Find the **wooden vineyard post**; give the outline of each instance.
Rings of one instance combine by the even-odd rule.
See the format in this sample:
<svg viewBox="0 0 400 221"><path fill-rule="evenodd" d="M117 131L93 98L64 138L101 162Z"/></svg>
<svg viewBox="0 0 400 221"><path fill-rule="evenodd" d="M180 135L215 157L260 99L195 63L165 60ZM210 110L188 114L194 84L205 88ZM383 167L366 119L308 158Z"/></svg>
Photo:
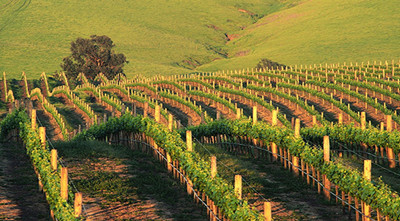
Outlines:
<svg viewBox="0 0 400 221"><path fill-rule="evenodd" d="M366 129L366 113L365 112L361 112L361 129L364 130Z"/></svg>
<svg viewBox="0 0 400 221"><path fill-rule="evenodd" d="M189 151L193 151L192 135L192 131L188 130L186 132L186 138L187 150Z"/></svg>
<svg viewBox="0 0 400 221"><path fill-rule="evenodd" d="M43 149L45 149L46 145L46 132L45 127L39 127L39 135L40 139Z"/></svg>
<svg viewBox="0 0 400 221"><path fill-rule="evenodd" d="M155 107L155 121L159 123L160 121L160 107L161 106L157 105Z"/></svg>
<svg viewBox="0 0 400 221"><path fill-rule="evenodd" d="M240 108L237 108L236 111L236 119L240 119L241 113L241 112Z"/></svg>
<svg viewBox="0 0 400 221"><path fill-rule="evenodd" d="M211 178L214 178L216 176L217 172L217 165L216 156L211 156Z"/></svg>
<svg viewBox="0 0 400 221"><path fill-rule="evenodd" d="M330 147L329 136L324 136L323 139L323 146L324 158L324 162L329 162L330 160ZM327 199L330 200L330 182L327 178L326 175L323 175L323 183L325 187L324 190L324 194Z"/></svg>
<svg viewBox="0 0 400 221"><path fill-rule="evenodd" d="M364 160L364 171L363 176L365 180L371 181L371 160ZM364 221L370 221L370 217L371 215L370 210L370 206L363 202L364 206L363 204L365 217Z"/></svg>
<svg viewBox="0 0 400 221"><path fill-rule="evenodd" d="M395 168L396 163L395 160L395 156L392 148L387 148L387 156L389 163L389 167L391 168Z"/></svg>
<svg viewBox="0 0 400 221"><path fill-rule="evenodd" d="M172 170L172 164L171 166L172 161L171 157L168 153L166 154L167 160L167 164L168 172L170 172L171 174Z"/></svg>
<svg viewBox="0 0 400 221"><path fill-rule="evenodd" d="M395 156L392 148L387 148L387 156L389 163L389 167L391 168L395 168L396 163L395 160ZM386 129L388 132L392 132L392 115L386 115L386 119L387 123L386 125Z"/></svg>
<svg viewBox="0 0 400 221"><path fill-rule="evenodd" d="M171 133L173 129L173 116L174 115L170 114L168 116L168 129Z"/></svg>
<svg viewBox="0 0 400 221"><path fill-rule="evenodd" d="M294 135L296 138L300 138L301 137L300 134L300 119L297 118L295 121L295 130Z"/></svg>
<svg viewBox="0 0 400 221"><path fill-rule="evenodd" d="M273 156L272 155L273 159L274 162L278 160L278 155L277 146L273 141L271 144L271 149Z"/></svg>
<svg viewBox="0 0 400 221"><path fill-rule="evenodd" d="M276 109L272 111L272 126L277 126L278 121L277 117L278 113L278 109L277 111Z"/></svg>
<svg viewBox="0 0 400 221"><path fill-rule="evenodd" d="M338 118L338 124L343 124L343 113L339 113Z"/></svg>
<svg viewBox="0 0 400 221"><path fill-rule="evenodd" d="M264 217L265 221L271 221L272 219L271 207L271 203L269 202L264 202Z"/></svg>
<svg viewBox="0 0 400 221"><path fill-rule="evenodd" d="M31 127L34 131L36 128L36 109L32 109L31 114Z"/></svg>
<svg viewBox="0 0 400 221"><path fill-rule="evenodd" d="M235 175L235 179L234 188L235 194L237 195L238 199L242 199L242 176L240 175Z"/></svg>
<svg viewBox="0 0 400 221"><path fill-rule="evenodd" d="M58 156L57 151L56 149L52 149L51 152L51 169L54 171L58 170L57 169L57 158Z"/></svg>
<svg viewBox="0 0 400 221"><path fill-rule="evenodd" d="M145 102L144 104L143 113L143 117L147 117L148 115L148 106L149 108L148 102Z"/></svg>
<svg viewBox="0 0 400 221"><path fill-rule="evenodd" d="M253 106L253 120L252 118L253 122L253 124L254 126L257 122L257 106Z"/></svg>
<svg viewBox="0 0 400 221"><path fill-rule="evenodd" d="M386 122L387 120L386 128L388 129L385 129L389 132L392 132L393 127L392 126L392 115L386 115Z"/></svg>
<svg viewBox="0 0 400 221"><path fill-rule="evenodd" d="M323 139L323 144L324 156L324 160L325 162L329 162L330 160L330 154L329 156L330 151L330 147L329 136L324 136Z"/></svg>
<svg viewBox="0 0 400 221"><path fill-rule="evenodd" d="M61 180L60 187L61 198L65 200L68 200L68 171L66 167L62 167L61 170Z"/></svg>
<svg viewBox="0 0 400 221"><path fill-rule="evenodd" d="M364 160L364 171L363 176L366 180L371 181L371 160Z"/></svg>
<svg viewBox="0 0 400 221"><path fill-rule="evenodd" d="M187 187L187 191L188 195L191 195L192 193L193 192L191 187L193 186L192 182L187 176L187 184L186 182Z"/></svg>
<svg viewBox="0 0 400 221"><path fill-rule="evenodd" d="M299 175L299 171L298 166L299 168L299 158L296 156L292 156L293 168L292 166L294 174L297 176Z"/></svg>
<svg viewBox="0 0 400 221"><path fill-rule="evenodd" d="M312 118L312 124L313 126L317 125L317 119L315 115L313 115Z"/></svg>
<svg viewBox="0 0 400 221"><path fill-rule="evenodd" d="M133 108L132 106L133 113L133 117L134 115L136 118L137 114L137 109L135 104L132 104Z"/></svg>
<svg viewBox="0 0 400 221"><path fill-rule="evenodd" d="M76 217L80 217L82 212L82 193L78 192L79 193L75 193L74 206L74 216Z"/></svg>
<svg viewBox="0 0 400 221"><path fill-rule="evenodd" d="M216 114L216 118L218 121L221 117L221 112L219 111L218 110Z"/></svg>

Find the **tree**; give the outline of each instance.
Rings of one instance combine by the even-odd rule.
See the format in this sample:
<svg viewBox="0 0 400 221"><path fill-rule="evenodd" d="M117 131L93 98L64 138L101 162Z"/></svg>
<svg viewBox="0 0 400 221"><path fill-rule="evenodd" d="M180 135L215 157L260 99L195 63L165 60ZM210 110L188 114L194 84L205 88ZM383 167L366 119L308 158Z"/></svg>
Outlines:
<svg viewBox="0 0 400 221"><path fill-rule="evenodd" d="M111 49L115 46L112 40L107 36L100 36L92 35L90 39L79 38L75 41L71 42L71 55L67 57L63 58L63 62L61 66L67 77L69 79L75 80L79 73L84 73L88 79L93 80L97 74L102 73L109 79L111 79L119 73L124 74L122 69L125 63L128 63L124 54L117 54Z"/></svg>

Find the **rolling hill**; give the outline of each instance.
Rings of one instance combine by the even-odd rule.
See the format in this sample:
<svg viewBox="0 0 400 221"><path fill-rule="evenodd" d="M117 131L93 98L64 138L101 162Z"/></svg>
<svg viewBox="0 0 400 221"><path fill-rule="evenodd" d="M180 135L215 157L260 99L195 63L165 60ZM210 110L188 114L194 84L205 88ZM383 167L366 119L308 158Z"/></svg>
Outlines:
<svg viewBox="0 0 400 221"><path fill-rule="evenodd" d="M114 1L98 0L86 0L58 1L44 0L40 1L22 0L3 1L0 5L0 71L19 78L21 72L25 70L29 78L37 78L43 71L51 73L61 69L59 65L64 57L69 54L70 42L79 37L88 37L93 34L110 36L116 45L116 51L124 53L130 62L125 69L128 74L144 73L148 75L158 73L162 74L190 72L192 68L219 58L225 57L226 52L225 48L226 36L232 34L253 23L261 16L281 9L294 1L283 2L278 0L246 0L238 2L233 0L211 1L213 0L193 1L167 0L134 1L118 0Z"/></svg>
<svg viewBox="0 0 400 221"><path fill-rule="evenodd" d="M329 1L319 0L246 0L240 1L228 0L214 1L210 0L198 1L163 0L137 1L115 0L78 1L74 0L68 2L44 0L40 1L22 0L10 0L0 3L0 72L5 71L9 77L19 78L22 71L27 73L28 78L38 78L41 72L53 73L60 70L61 59L69 54L70 42L79 37L88 37L93 34L110 36L116 45L116 51L124 53L130 62L124 68L129 77L138 73L146 75L187 73L195 71L210 71L254 67L262 57L290 65L296 64L333 63L351 61L385 60L397 59L400 49L397 45L400 35L399 20L400 16L396 11L396 1L336 0Z"/></svg>
<svg viewBox="0 0 400 221"><path fill-rule="evenodd" d="M365 62L375 60L391 60L400 58L400 48L398 44L400 37L400 15L397 11L397 1L387 1L379 0L375 1L357 0L332 0L328 1L320 0L310 0L289 9L280 11L269 15L261 19L256 23L237 33L239 37L227 43L230 58L216 61L201 67L203 71L213 71L223 69L238 69L255 66L261 58L268 58L288 65L301 64L337 63L350 62Z"/></svg>

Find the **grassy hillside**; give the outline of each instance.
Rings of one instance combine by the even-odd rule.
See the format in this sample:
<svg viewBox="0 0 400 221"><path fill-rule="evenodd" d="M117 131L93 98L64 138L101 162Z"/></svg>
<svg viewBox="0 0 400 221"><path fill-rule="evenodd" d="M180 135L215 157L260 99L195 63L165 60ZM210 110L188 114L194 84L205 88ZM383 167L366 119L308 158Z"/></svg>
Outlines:
<svg viewBox="0 0 400 221"><path fill-rule="evenodd" d="M159 73L164 74L189 72L198 65L210 62L215 59L225 57L227 53L225 48L226 34L232 34L255 22L259 16L274 12L297 1L269 0L244 0L239 2L234 0L224 0L216 1L210 0L194 1L166 0L133 1L119 0L110 1L104 0L79 0L63 1L43 0L39 1L23 0L8 0L0 2L0 72L6 71L9 76L19 78L22 71L28 73L28 78L37 78L43 71L49 73L60 70L59 66L63 58L69 54L70 42L79 37L88 37L93 34L110 36L117 46L115 51L124 53L130 62L125 69L128 74L143 73L147 75Z"/></svg>
<svg viewBox="0 0 400 221"><path fill-rule="evenodd" d="M240 37L228 42L229 59L222 59L203 66L201 70L237 69L255 66L261 58L268 58L286 64L303 64L349 62L376 60L400 59L400 48L398 44L400 40L400 15L398 11L398 2L394 0L385 1L381 0L370 1L364 0L310 0L289 9L278 12L265 17L239 33ZM236 56L245 54L247 56Z"/></svg>
<svg viewBox="0 0 400 221"><path fill-rule="evenodd" d="M400 14L396 13L397 1L337 0L305 0L298 4L299 0L244 0L240 1L230 0L215 1L211 0L196 1L164 0L135 1L117 0L113 1L99 0L73 0L68 2L44 0L39 1L23 0L9 0L0 3L0 72L5 71L9 77L19 78L22 71L28 73L28 78L37 78L41 72L53 73L58 70L63 57L69 54L70 42L79 37L88 37L93 34L110 36L117 46L115 51L124 53L130 62L124 69L128 75L141 74L147 75L187 73L195 70L208 71L254 67L261 58L267 58L286 64L298 64L331 63L351 61L385 60L399 59L400 49L397 45L400 39Z"/></svg>

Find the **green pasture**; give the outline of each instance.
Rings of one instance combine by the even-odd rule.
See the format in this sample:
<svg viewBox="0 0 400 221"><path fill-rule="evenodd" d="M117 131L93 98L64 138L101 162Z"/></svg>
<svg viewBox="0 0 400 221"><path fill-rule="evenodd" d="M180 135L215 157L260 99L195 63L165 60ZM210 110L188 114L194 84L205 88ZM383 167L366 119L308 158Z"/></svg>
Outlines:
<svg viewBox="0 0 400 221"><path fill-rule="evenodd" d="M287 65L304 64L337 63L364 62L376 60L393 60L397 62L400 57L400 48L398 44L400 40L400 13L398 13L398 2L393 0L386 1L382 0L369 1L365 0L308 0L294 7L271 14L261 19L256 23L243 30L238 32L239 38L227 43L230 54L229 59L222 59L202 66L200 70L209 71L239 69L249 67L255 67L261 58L267 58ZM240 54L247 56L235 56Z"/></svg>
<svg viewBox="0 0 400 221"><path fill-rule="evenodd" d="M397 1L340 0L238 0L201 1L161 0L135 1L119 0L110 1L102 0L60 1L2 0L0 4L0 72L6 71L8 78L19 78L24 70L30 79L39 78L41 71L50 74L60 71L61 59L69 54L70 42L79 37L88 37L93 34L110 36L116 45L115 50L126 55L130 63L123 68L129 77L138 74L147 76L188 73L195 71L207 71L228 70L254 67L261 58L267 58L288 65L300 64L358 62L363 61L400 59L400 49L397 45L400 39L400 15L397 11Z"/></svg>
<svg viewBox="0 0 400 221"><path fill-rule="evenodd" d="M93 34L100 35L109 35L116 45L115 50L126 55L130 63L125 67L125 71L128 75L141 74L149 75L187 73L200 64L208 63L215 59L223 58L226 51L225 46L226 40L225 33L230 34L237 32L255 22L258 17L278 10L289 2L278 0L244 0L240 1L230 0L195 0L191 1L171 0L153 0L139 1L115 0L111 1L103 0L79 0L65 1L43 0L39 1L23 0L1 0L0 5L0 72L4 71L11 77L20 78L21 72L25 71L29 78L38 78L41 72L52 73L59 71L62 58L69 55L70 42L79 37L88 37Z"/></svg>

